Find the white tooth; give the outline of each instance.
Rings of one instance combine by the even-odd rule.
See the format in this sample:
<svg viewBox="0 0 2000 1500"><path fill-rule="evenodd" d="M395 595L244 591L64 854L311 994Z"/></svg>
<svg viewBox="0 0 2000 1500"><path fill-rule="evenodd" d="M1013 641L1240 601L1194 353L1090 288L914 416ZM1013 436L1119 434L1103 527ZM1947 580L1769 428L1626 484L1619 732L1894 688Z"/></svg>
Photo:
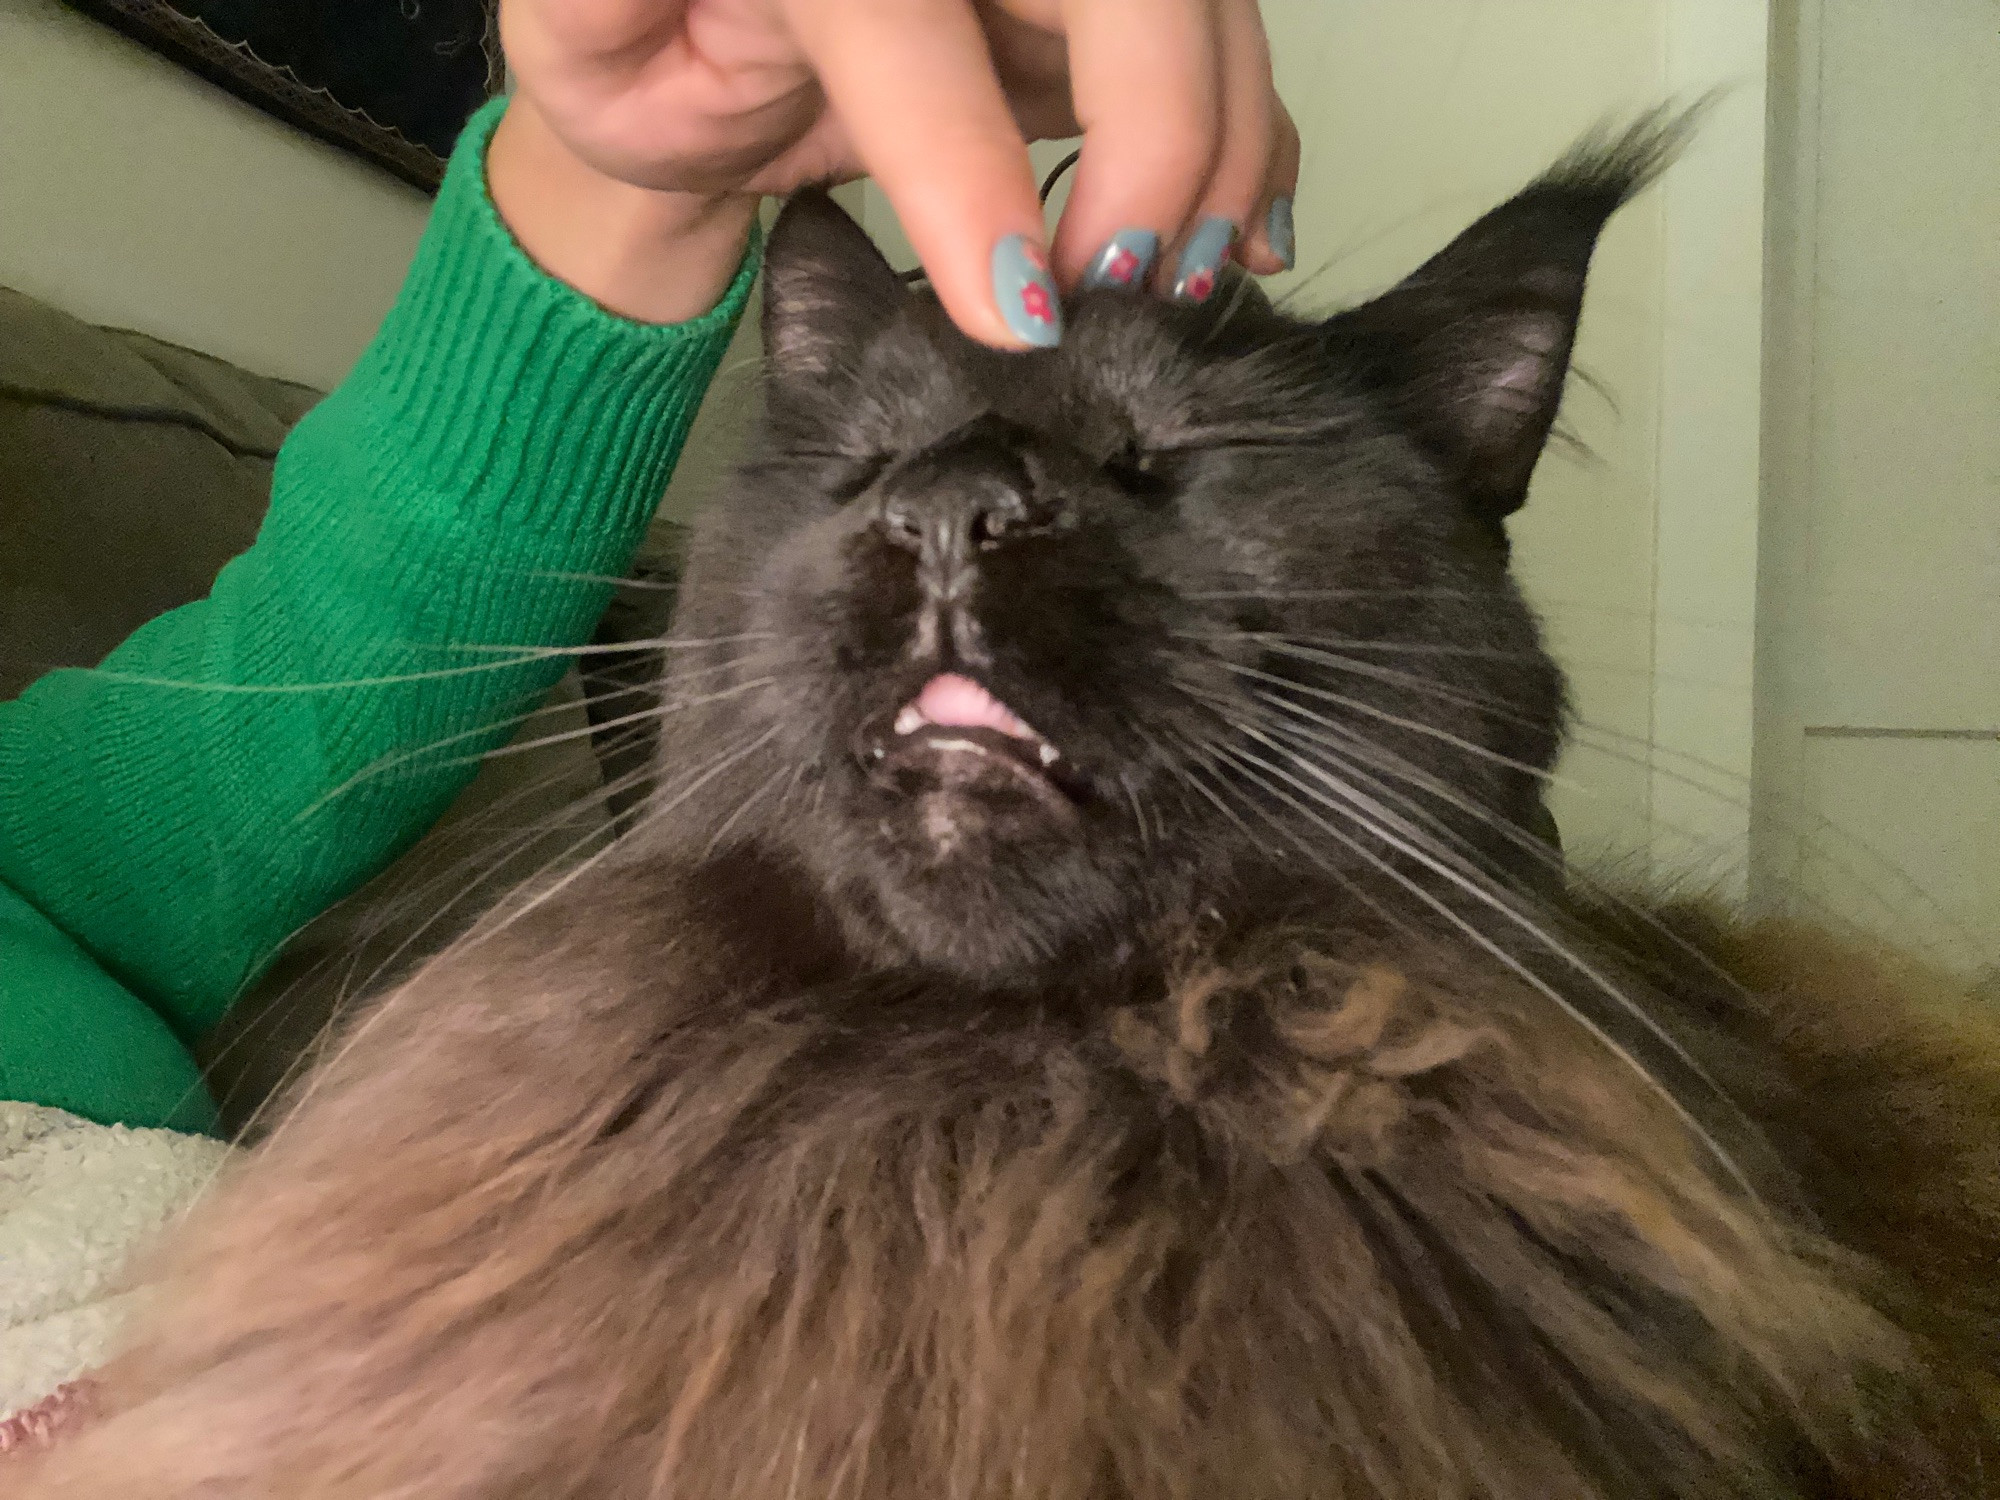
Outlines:
<svg viewBox="0 0 2000 1500"><path fill-rule="evenodd" d="M1042 765L1046 767L1053 765L1060 756L1055 746L1044 741L1039 748L1039 757Z"/></svg>
<svg viewBox="0 0 2000 1500"><path fill-rule="evenodd" d="M913 702L904 706L894 722L894 732L898 735L907 735L922 727L928 721L922 710Z"/></svg>

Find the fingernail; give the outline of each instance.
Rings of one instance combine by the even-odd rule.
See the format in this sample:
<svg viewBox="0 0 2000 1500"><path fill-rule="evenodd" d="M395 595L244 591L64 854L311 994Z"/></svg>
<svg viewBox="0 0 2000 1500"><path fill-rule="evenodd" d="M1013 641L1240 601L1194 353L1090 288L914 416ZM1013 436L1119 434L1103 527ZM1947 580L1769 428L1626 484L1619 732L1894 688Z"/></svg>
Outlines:
<svg viewBox="0 0 2000 1500"><path fill-rule="evenodd" d="M1234 242L1237 226L1225 217L1209 217L1203 221L1185 247L1178 265L1173 290L1174 297L1195 302L1205 301L1214 291L1222 265Z"/></svg>
<svg viewBox="0 0 2000 1500"><path fill-rule="evenodd" d="M1292 269L1295 263L1295 232L1292 197L1282 196L1272 202L1266 221L1266 241L1271 253L1281 261L1285 269Z"/></svg>
<svg viewBox="0 0 2000 1500"><path fill-rule="evenodd" d="M1080 283L1084 289L1137 287L1143 285L1151 270L1160 246L1159 235L1147 230L1127 229L1115 234L1091 263Z"/></svg>
<svg viewBox="0 0 2000 1500"><path fill-rule="evenodd" d="M997 306L1008 329L1024 342L1035 347L1052 347L1060 342L1062 335L1062 312L1058 291L1049 270L1046 254L1038 244L1023 235L1011 235L997 243L992 254L992 278Z"/></svg>

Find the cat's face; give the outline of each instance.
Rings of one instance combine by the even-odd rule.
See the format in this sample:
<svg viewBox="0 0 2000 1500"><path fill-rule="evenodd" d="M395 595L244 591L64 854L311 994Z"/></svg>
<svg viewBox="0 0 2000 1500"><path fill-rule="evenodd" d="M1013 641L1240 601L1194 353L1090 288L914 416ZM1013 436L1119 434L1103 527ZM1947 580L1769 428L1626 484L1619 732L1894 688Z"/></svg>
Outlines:
<svg viewBox="0 0 2000 1500"><path fill-rule="evenodd" d="M1004 988L1118 953L1157 920L1310 889L1374 901L1410 894L1443 853L1468 868L1524 865L1538 781L1558 749L1562 683L1507 575L1503 517L1520 503L1559 400L1589 253L1599 227L1655 161L1631 142L1566 167L1489 217L1392 294L1321 324L1284 318L1243 282L1196 308L1110 290L1075 298L1061 349L1018 356L985 350L958 335L929 296L907 293L853 223L823 198L795 202L771 239L766 310L768 426L759 451L703 523L676 631L695 645L675 654L661 798L704 841L751 838L801 867L873 955Z"/></svg>

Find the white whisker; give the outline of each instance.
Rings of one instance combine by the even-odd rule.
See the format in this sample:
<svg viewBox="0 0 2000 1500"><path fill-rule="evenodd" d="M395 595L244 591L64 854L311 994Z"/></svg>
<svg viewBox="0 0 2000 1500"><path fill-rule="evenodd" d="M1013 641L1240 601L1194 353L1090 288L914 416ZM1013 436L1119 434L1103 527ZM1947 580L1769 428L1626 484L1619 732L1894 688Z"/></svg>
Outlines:
<svg viewBox="0 0 2000 1500"><path fill-rule="evenodd" d="M771 684L776 679L768 676L751 680L710 695L654 705L634 713L523 742L509 743L478 755L426 761L422 769L427 772L508 758L566 742L614 731L620 726L664 719L687 708L698 707ZM525 717L518 715L376 761L358 771L299 812L293 821L302 821L358 785L399 766L430 756L435 750L459 741L495 732ZM583 712L588 702L553 704L550 709L569 708ZM716 672L738 669L746 663L739 661L709 670ZM642 691L647 684L607 696Z"/></svg>

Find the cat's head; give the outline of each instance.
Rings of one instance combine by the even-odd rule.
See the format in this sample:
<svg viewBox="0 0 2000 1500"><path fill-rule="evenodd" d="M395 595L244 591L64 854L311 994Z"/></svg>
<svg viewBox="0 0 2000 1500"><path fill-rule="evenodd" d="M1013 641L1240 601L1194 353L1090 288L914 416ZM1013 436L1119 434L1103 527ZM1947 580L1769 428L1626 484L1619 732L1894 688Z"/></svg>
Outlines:
<svg viewBox="0 0 2000 1500"><path fill-rule="evenodd" d="M1659 121L1580 149L1380 298L1317 322L1279 313L1243 278L1197 307L1113 289L1073 297L1062 347L1024 355L991 352L958 334L930 295L909 290L840 208L816 194L788 206L767 248L765 432L737 482L705 515L682 596L659 807L703 843L749 838L792 861L875 956L1007 987L1126 948L1155 920L1313 889L1327 899L1408 900L1443 858L1481 876L1531 866L1539 784L1558 750L1564 686L1508 573L1504 519L1521 504L1558 412L1592 249L1607 218L1669 159L1682 127Z"/></svg>

